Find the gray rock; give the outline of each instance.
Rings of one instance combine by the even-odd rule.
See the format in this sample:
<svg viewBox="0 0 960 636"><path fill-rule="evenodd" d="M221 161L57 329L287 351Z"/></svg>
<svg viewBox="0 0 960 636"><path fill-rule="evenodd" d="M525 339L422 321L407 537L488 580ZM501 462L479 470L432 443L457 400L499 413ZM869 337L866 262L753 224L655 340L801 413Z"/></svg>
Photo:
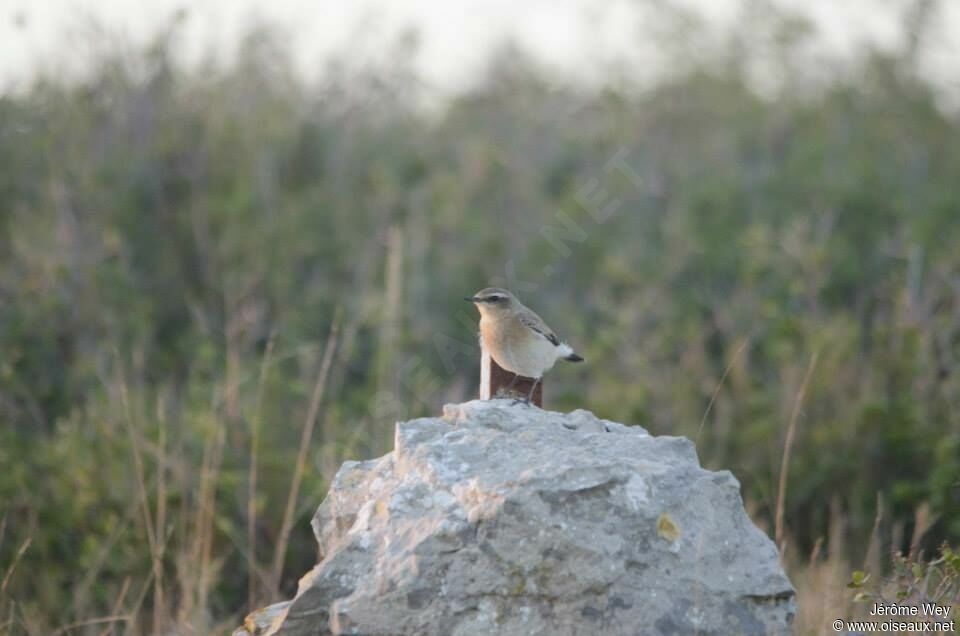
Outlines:
<svg viewBox="0 0 960 636"><path fill-rule="evenodd" d="M312 522L323 560L301 579L298 593L268 633L280 635L357 634L517 635L598 634L787 634L795 611L794 592L780 565L776 547L745 515L736 479L728 471L712 472L700 468L693 443L681 437L653 437L642 429L602 420L583 410L564 415L499 399L446 406L442 418L424 418L396 424L395 451L377 460L344 463Z"/></svg>

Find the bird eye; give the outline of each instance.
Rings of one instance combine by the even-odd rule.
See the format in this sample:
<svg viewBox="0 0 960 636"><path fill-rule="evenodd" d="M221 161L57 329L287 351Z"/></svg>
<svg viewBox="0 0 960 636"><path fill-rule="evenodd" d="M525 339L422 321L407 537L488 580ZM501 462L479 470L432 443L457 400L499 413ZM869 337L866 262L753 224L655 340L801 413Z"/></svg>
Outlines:
<svg viewBox="0 0 960 636"><path fill-rule="evenodd" d="M505 297L503 296L498 294L489 295L487 299L491 302L497 302L503 299Z"/></svg>

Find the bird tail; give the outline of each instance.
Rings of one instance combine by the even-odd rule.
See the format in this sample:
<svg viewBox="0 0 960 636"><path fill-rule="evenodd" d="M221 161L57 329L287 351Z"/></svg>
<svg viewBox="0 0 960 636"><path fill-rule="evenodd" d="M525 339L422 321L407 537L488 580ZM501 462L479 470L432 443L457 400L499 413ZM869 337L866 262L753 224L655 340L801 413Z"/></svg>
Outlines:
<svg viewBox="0 0 960 636"><path fill-rule="evenodd" d="M583 362L583 358L577 355L576 351L574 351L572 347L565 342L560 343L560 353L563 357L564 360L568 360L571 362Z"/></svg>
<svg viewBox="0 0 960 636"><path fill-rule="evenodd" d="M583 358L577 355L573 348L565 342L561 342L558 346L560 350L560 357L571 362L583 362Z"/></svg>
<svg viewBox="0 0 960 636"><path fill-rule="evenodd" d="M561 355L565 360L573 362L579 362L584 360L584 358L575 353L571 347L565 343L560 343L560 351Z"/></svg>

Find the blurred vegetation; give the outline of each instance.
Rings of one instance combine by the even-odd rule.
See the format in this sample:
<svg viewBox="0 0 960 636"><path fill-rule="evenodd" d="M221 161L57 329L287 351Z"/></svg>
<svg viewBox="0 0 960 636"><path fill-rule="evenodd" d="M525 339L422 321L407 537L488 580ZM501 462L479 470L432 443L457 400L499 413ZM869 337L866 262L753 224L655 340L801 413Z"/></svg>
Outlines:
<svg viewBox="0 0 960 636"><path fill-rule="evenodd" d="M868 588L869 573L862 571L853 571L848 587L862 591L857 600L874 600L889 605L898 603L916 605L923 603L933 603L946 606L957 605L960 601L960 557L946 544L941 547L941 553L934 560L927 562L916 562L908 556L900 555L896 560L891 582L895 592L895 598L888 598Z"/></svg>
<svg viewBox="0 0 960 636"><path fill-rule="evenodd" d="M867 612L876 605L888 606L899 605L922 607L940 607L947 611L946 615L955 617L960 609L960 555L944 543L937 556L929 561L919 560L913 555L895 555L891 575L884 581L873 581L870 573L858 569L852 573L848 588L857 590L854 600L864 605ZM944 614L935 615L929 620L944 619Z"/></svg>
<svg viewBox="0 0 960 636"><path fill-rule="evenodd" d="M0 96L0 574L0 624L17 633L102 633L116 616L132 632L222 632L253 606L290 594L316 557L308 521L340 461L389 451L393 420L438 412L443 403L474 397L478 378L474 312L460 298L488 284L509 285L585 355L588 364L559 368L548 377L545 400L552 409L588 408L605 417L696 439L703 464L735 472L753 519L773 533L787 426L797 410L783 509L787 556L815 554L841 517L849 559L859 561L871 535L883 551L960 540L960 123L915 67L915 40L901 52L867 52L855 66L815 86L798 78L792 53L809 43L809 24L773 15L771 51L733 41L710 59L678 57L673 71L644 87L624 82L594 90L565 85L512 48L495 59L482 83L438 107L424 108L405 44L390 67L348 71L335 66L314 83L297 76L280 39L267 28L250 32L235 62L185 69L174 62L175 28L143 51L108 53L81 81L41 76L26 90ZM317 414L280 579L272 566L312 397ZM755 60L782 80L775 89L757 87ZM326 348L333 354L329 376L318 382ZM929 511L922 536L915 531L916 510ZM796 398L815 354L802 405Z"/></svg>

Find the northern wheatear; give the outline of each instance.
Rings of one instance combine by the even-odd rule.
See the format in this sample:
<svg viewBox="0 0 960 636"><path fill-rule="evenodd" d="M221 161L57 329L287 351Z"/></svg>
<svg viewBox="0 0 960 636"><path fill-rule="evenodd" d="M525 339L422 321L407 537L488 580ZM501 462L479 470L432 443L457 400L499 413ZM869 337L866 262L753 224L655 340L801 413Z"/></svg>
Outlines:
<svg viewBox="0 0 960 636"><path fill-rule="evenodd" d="M561 358L573 362L584 361L568 344L561 341L539 316L524 305L508 291L498 288L485 288L466 300L475 304L481 314L480 327L480 343L500 367L518 376L533 378L534 382L525 400L528 404L544 373L553 367L556 361ZM513 388L516 376L508 388Z"/></svg>

